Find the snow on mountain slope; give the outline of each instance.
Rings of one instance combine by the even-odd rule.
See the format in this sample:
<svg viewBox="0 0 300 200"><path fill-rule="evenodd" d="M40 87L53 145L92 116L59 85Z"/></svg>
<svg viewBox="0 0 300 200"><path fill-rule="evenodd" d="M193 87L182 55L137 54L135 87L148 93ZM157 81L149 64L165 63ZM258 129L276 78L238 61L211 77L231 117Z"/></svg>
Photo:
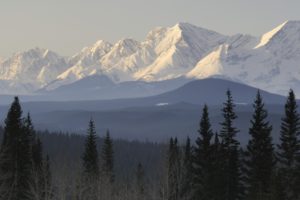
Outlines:
<svg viewBox="0 0 300 200"><path fill-rule="evenodd" d="M139 45L137 41L130 39L124 39L119 41L114 45L103 41L99 41L91 47L87 47L83 49L80 53L72 57L69 64L71 67L64 72L57 76L57 79L47 86L48 89L54 89L64 85L70 84L77 81L89 76L98 75L109 75L109 78L117 82L122 78L126 76L125 73L116 75L115 65L123 58L129 56L134 53L137 49Z"/></svg>
<svg viewBox="0 0 300 200"><path fill-rule="evenodd" d="M258 40L254 37L247 35L238 34L228 38L225 43L216 48L210 53L205 57L199 61L193 69L186 74L186 77L193 78L201 79L206 78L212 76L223 76L226 72L223 66L223 63L226 62L228 52L235 52L239 53L239 56L233 57L232 61L235 60L243 60L248 57L244 57L248 53L248 50L251 50L255 46ZM247 53L243 53L246 51Z"/></svg>
<svg viewBox="0 0 300 200"><path fill-rule="evenodd" d="M132 39L125 39L118 41L114 46L106 45L101 45L102 49L104 53L94 59L84 60L93 56L94 52L89 47L83 50L85 56L81 57L77 55L71 59L70 68L58 76L56 80L48 86L48 89L54 89L66 84L69 84L88 76L99 74L105 75L115 82L119 82L137 80L145 80L149 81L162 80L179 77L191 69L197 62L201 58L216 46L223 42L228 38L215 32L200 28L190 24L184 23L179 23L172 27L162 28L163 27L156 28L149 32L145 40L141 42L136 41ZM83 63L89 63L85 66Z"/></svg>
<svg viewBox="0 0 300 200"><path fill-rule="evenodd" d="M277 27L270 31L264 34L261 38L260 43L254 48L258 48L264 46L268 43L269 43L272 38L289 22L287 21L283 23Z"/></svg>
<svg viewBox="0 0 300 200"><path fill-rule="evenodd" d="M139 71L135 74L135 78L140 79L151 81L156 80L163 80L173 78L180 76L188 71L193 68L197 61L201 58L216 46L222 43L226 40L226 37L219 34L215 32L200 28L190 24L186 23L180 23L172 27L165 30L164 35L165 35L155 48L155 52L157 56L153 63L143 69Z"/></svg>
<svg viewBox="0 0 300 200"><path fill-rule="evenodd" d="M69 68L65 71L58 75L52 81L46 88L50 90L56 88L60 86L69 84L88 76L91 76L96 74L100 64L99 60L111 50L112 46L113 45L103 40L99 40L94 44L92 46L83 48L79 53L69 58L68 63Z"/></svg>
<svg viewBox="0 0 300 200"><path fill-rule="evenodd" d="M300 56L300 21L287 21L268 33L263 36L261 42L256 48L263 48L266 50L271 52L274 56L281 57L284 59L298 59Z"/></svg>
<svg viewBox="0 0 300 200"><path fill-rule="evenodd" d="M192 78L206 78L212 76L219 75L223 77L241 82L276 93L282 94L286 94L289 89L293 88L296 93L300 94L299 86L300 86L300 33L300 22L286 22L263 36L259 44L252 48L234 48L230 45L226 46L221 46L216 50L203 59L198 62L194 69L189 72L186 76Z"/></svg>
<svg viewBox="0 0 300 200"><path fill-rule="evenodd" d="M129 81L158 81L172 79L179 77L196 78L201 79L216 76L244 83L273 92L284 94L292 87L296 93L300 95L300 21L287 21L259 38L248 35L238 34L231 36L226 36L186 23L179 23L172 27L159 27L150 31L144 41L139 42L132 39L123 39L114 44L100 40L91 46L83 49L77 54L69 58L64 58L48 50L38 48L16 54L11 57L0 62L0 87L1 93L30 93L42 88L47 91L52 90L71 84L77 86L76 82L92 76L105 76L116 84Z"/></svg>
<svg viewBox="0 0 300 200"><path fill-rule="evenodd" d="M17 91L22 93L31 92L36 89L47 84L55 78L60 73L67 69L67 64L64 58L49 50L36 48L21 53L17 53L10 58L3 61L0 65L0 80L4 81L5 80L8 85L8 87L5 92L13 92Z"/></svg>
<svg viewBox="0 0 300 200"><path fill-rule="evenodd" d="M88 66L93 65L98 61L106 54L111 50L112 46L110 43L103 40L99 40L94 44L92 46L83 48L80 52L69 59L69 61L68 61L70 66L79 65L81 65L85 67L90 67Z"/></svg>
<svg viewBox="0 0 300 200"><path fill-rule="evenodd" d="M222 75L223 70L222 61L222 57L224 57L224 53L225 55L228 48L228 46L226 45L220 45L216 50L212 52L204 58L200 60L192 70L185 75L189 78L193 78L202 79L212 76L218 75Z"/></svg>

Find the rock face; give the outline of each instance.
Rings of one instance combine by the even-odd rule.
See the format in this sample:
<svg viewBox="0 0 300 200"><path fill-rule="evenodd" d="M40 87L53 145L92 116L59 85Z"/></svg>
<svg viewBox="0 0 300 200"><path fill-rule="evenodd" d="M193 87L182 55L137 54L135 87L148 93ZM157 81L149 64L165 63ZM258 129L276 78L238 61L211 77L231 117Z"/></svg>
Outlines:
<svg viewBox="0 0 300 200"><path fill-rule="evenodd" d="M77 54L69 58L64 58L51 51L37 48L24 52L18 53L7 59L0 59L0 89L2 94L9 94L22 93L31 94L38 90L51 91L70 84L77 85L83 84L92 83L91 87L96 87L95 84L104 84L104 80L118 84L129 81L140 81L153 82L173 79L181 77L193 79L202 79L210 77L218 77L244 83L256 87L269 91L285 95L289 88L293 88L296 94L300 95L300 52L300 21L287 21L259 38L240 34L227 36L186 23L179 23L172 27L158 27L149 32L145 40L140 42L133 39L123 39L114 44L100 40L91 46L83 49ZM88 82L80 80L96 76L108 77L98 82L94 81Z"/></svg>

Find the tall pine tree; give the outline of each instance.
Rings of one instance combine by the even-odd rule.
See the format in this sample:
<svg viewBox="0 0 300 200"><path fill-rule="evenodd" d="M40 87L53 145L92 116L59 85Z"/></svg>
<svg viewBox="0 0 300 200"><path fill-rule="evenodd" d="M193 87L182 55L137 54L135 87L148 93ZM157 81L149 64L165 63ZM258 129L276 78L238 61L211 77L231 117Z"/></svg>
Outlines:
<svg viewBox="0 0 300 200"><path fill-rule="evenodd" d="M254 109L254 113L250 123L251 125L249 132L251 138L248 143L245 153L244 158L245 181L246 191L246 197L250 199L262 200L270 198L271 194L270 193L271 180L275 162L274 159L274 153L271 134L272 127L267 120L268 115L266 110L265 110L263 101L259 91L258 92L255 101L253 105Z"/></svg>
<svg viewBox="0 0 300 200"><path fill-rule="evenodd" d="M177 138L173 139L172 137L170 140L168 155L168 200L178 200L180 196L179 197L180 187L180 152Z"/></svg>
<svg viewBox="0 0 300 200"><path fill-rule="evenodd" d="M52 175L50 167L50 159L49 155L46 155L46 159L44 160L43 167L43 174L44 174L43 178L43 182L42 186L43 188L42 199L45 200L49 200L53 199L54 195L54 192L52 184Z"/></svg>
<svg viewBox="0 0 300 200"><path fill-rule="evenodd" d="M31 143L30 144L31 137L26 130L25 132L22 117L22 110L17 96L14 100L8 112L5 122L4 133L0 154L0 200L24 200L33 198L32 185L33 181L32 170L32 166Z"/></svg>
<svg viewBox="0 0 300 200"><path fill-rule="evenodd" d="M223 145L220 141L219 138L218 133L215 133L214 142L212 145L212 154L211 152L212 160L212 165L211 172L212 170L211 181L212 195L212 199L217 200L221 200L225 199L226 195L226 185L225 178L224 178L226 174L224 169L225 155L225 151Z"/></svg>
<svg viewBox="0 0 300 200"><path fill-rule="evenodd" d="M37 136L29 113L28 113L26 118L24 120L24 129L25 133L29 136L30 140L32 161L32 174L33 176L32 191L34 195L35 199L45 199L44 196L44 190L43 186L45 181L44 182L43 163L43 155L42 144L40 140Z"/></svg>
<svg viewBox="0 0 300 200"><path fill-rule="evenodd" d="M191 193L193 177L192 170L192 151L191 142L189 137L187 137L186 142L186 144L184 150L183 164L181 172L181 182L182 182L180 190L180 198L184 200L187 200L191 198Z"/></svg>
<svg viewBox="0 0 300 200"><path fill-rule="evenodd" d="M299 178L297 174L299 169L299 160L298 160L300 152L300 146L298 137L300 132L300 117L297 111L297 104L294 92L290 90L285 106L285 115L282 119L280 135L280 143L278 146L278 151L277 156L279 163L279 173L282 177L283 189L285 197L284 199L289 200L297 199L299 196L299 188L297 181L298 177Z"/></svg>
<svg viewBox="0 0 300 200"><path fill-rule="evenodd" d="M97 139L94 122L91 118L89 125L85 142L84 152L82 157L83 165L83 175L82 179L83 179L81 184L83 188L82 194L78 198L80 199L91 200L96 199L98 198L97 187L99 179L99 163L98 156L97 143Z"/></svg>
<svg viewBox="0 0 300 200"><path fill-rule="evenodd" d="M222 113L223 117L223 122L221 123L221 127L220 136L222 140L223 152L223 166L224 170L223 174L224 182L224 200L235 200L240 198L241 188L240 183L241 185L241 174L240 172L241 168L241 164L239 158L239 143L236 138L236 136L239 131L234 125L234 121L237 117L234 110L235 106L233 100L230 90L227 90L226 94L227 98L226 102L223 105Z"/></svg>
<svg viewBox="0 0 300 200"><path fill-rule="evenodd" d="M87 135L85 143L85 147L82 159L83 161L83 170L84 176L85 176L89 179L93 178L97 179L99 175L99 164L98 157L97 142L97 138L95 128L94 121L91 119L89 123L89 129L88 127Z"/></svg>
<svg viewBox="0 0 300 200"><path fill-rule="evenodd" d="M112 139L111 139L109 131L107 130L102 149L102 155L101 153L102 159L102 170L104 178L108 179L110 183L114 182L114 158L113 143Z"/></svg>
<svg viewBox="0 0 300 200"><path fill-rule="evenodd" d="M143 167L141 163L139 162L137 166L136 173L135 187L136 191L136 200L142 200L146 198L146 187L145 176L145 172Z"/></svg>
<svg viewBox="0 0 300 200"><path fill-rule="evenodd" d="M211 200L213 195L213 191L212 176L213 172L212 171L213 162L212 157L212 146L211 141L213 134L210 123L208 111L208 107L205 105L203 109L202 115L200 123L200 128L198 131L199 135L196 141L196 145L194 149L193 158L193 196L192 198L196 199L207 200Z"/></svg>

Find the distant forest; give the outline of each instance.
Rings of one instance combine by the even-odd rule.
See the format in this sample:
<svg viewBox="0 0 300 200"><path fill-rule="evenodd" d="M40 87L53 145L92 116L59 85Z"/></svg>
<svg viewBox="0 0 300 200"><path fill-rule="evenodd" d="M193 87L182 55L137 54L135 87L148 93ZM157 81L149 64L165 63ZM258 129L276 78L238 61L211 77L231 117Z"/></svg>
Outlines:
<svg viewBox="0 0 300 200"><path fill-rule="evenodd" d="M33 121L29 113L23 113L18 97L14 99L7 114L4 124L0 129L1 138L0 157L0 200L296 200L300 199L300 116L297 110L297 103L293 90L289 92L284 107L285 111L281 121L279 143L275 145L272 136L272 126L268 120L268 112L265 107L262 95L258 91L253 104L253 114L249 124L249 131L250 139L245 147L236 138L240 132L236 127L235 102L229 89L226 93L226 99L221 110L222 118L220 122L221 130L213 130L210 122L208 106L204 105L199 120L199 129L194 131L198 138L193 142L189 137L184 141L179 141L176 137L170 138L169 143L162 143L122 140L115 138L111 138L109 130L104 133L96 133L96 127L102 124L95 124L92 118L88 121L85 135L80 135L69 133L41 131L35 130Z"/></svg>

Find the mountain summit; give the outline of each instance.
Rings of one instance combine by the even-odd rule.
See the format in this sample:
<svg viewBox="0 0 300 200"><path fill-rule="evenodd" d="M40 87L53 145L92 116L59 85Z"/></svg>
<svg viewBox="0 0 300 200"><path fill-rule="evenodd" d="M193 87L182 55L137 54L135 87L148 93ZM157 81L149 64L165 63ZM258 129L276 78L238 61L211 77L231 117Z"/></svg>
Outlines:
<svg viewBox="0 0 300 200"><path fill-rule="evenodd" d="M52 90L74 83L90 76L105 76L116 84L128 81L145 81L149 82L167 80L182 77L193 79L201 79L215 76L244 83L276 93L285 94L290 87L295 89L296 93L300 94L298 90L300 83L300 71L298 70L300 61L300 21L287 21L258 38L248 35L239 34L228 36L186 23L179 23L171 27L156 27L148 33L144 41L138 41L128 38L120 40L114 44L101 40L90 46L84 48L77 54L69 58L65 58L51 51L38 48L15 54L11 57L0 61L0 88L3 88L2 93L32 93L41 88Z"/></svg>

